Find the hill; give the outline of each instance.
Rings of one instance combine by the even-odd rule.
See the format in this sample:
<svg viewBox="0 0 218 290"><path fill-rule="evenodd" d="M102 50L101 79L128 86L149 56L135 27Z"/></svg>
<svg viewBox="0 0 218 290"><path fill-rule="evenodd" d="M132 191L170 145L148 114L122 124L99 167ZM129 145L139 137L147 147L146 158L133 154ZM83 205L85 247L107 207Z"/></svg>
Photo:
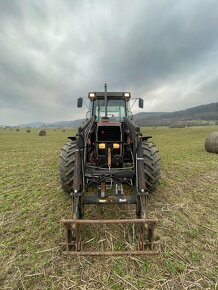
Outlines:
<svg viewBox="0 0 218 290"><path fill-rule="evenodd" d="M78 119L80 120L64 121L60 121L52 123L36 122L29 123L25 124L18 125L17 127L26 128L60 128L76 128L80 126L80 124L85 120L83 119Z"/></svg>
<svg viewBox="0 0 218 290"><path fill-rule="evenodd" d="M173 124L178 124L186 126L191 125L191 126L196 125L208 125L209 121L213 121L218 122L218 102L209 104L205 105L202 105L194 107L179 111L163 113L163 112L146 113L146 112L135 114L134 118L140 126L169 126Z"/></svg>

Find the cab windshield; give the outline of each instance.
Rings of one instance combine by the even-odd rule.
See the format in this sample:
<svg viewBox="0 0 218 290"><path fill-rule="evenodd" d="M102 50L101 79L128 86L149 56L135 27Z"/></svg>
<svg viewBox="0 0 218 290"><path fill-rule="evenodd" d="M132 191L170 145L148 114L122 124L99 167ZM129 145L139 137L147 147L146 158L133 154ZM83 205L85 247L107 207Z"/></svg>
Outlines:
<svg viewBox="0 0 218 290"><path fill-rule="evenodd" d="M126 116L125 111L125 100L121 99L108 99L107 102L107 117L109 117L110 121L115 121L122 122L125 116ZM101 121L101 118L105 116L105 100L103 99L98 99L94 101L94 115L96 115L96 120L97 122Z"/></svg>

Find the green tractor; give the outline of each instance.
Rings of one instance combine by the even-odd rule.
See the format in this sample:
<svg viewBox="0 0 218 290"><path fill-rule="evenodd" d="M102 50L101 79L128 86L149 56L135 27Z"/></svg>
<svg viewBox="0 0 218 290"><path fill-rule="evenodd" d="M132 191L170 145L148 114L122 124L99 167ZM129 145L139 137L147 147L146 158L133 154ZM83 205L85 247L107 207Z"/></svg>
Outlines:
<svg viewBox="0 0 218 290"><path fill-rule="evenodd" d="M156 146L147 140L152 136L143 136L138 126L133 120L130 105L131 94L128 92L108 92L106 84L104 92L90 92L88 95L90 102L86 120L78 129L76 136L68 137L69 141L65 144L61 150L59 168L60 177L63 190L71 195L73 203L72 210L72 219L63 219L62 222L64 224L66 233L66 241L64 244L68 253L79 255L112 255L135 254L141 255L157 253L154 238L154 229L157 222L156 218L148 218L147 207L147 198L150 193L155 190L159 182L160 176L160 160ZM80 227L83 224L112 224L110 223L118 224L134 223L139 224L140 231L138 250L129 252L124 251L114 252L87 252L82 250ZM104 204L134 204L136 207L136 218L132 219L126 219L92 220L83 219L85 206L95 204L101 205ZM77 107L81 108L83 104L83 98L79 98L77 102ZM138 100L139 107L143 109L143 100L139 98L134 100ZM126 194L124 185L128 185L128 194ZM90 190L94 193L90 195Z"/></svg>

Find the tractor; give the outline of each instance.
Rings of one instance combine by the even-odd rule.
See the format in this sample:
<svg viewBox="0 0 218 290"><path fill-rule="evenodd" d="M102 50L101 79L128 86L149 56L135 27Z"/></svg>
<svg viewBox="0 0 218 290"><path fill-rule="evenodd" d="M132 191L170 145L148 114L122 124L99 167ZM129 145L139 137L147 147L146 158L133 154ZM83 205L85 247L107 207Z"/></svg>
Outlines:
<svg viewBox="0 0 218 290"><path fill-rule="evenodd" d="M158 253L154 236L154 230L157 223L157 219L148 217L147 205L148 195L155 190L159 183L160 175L160 160L156 146L148 141L152 136L143 136L138 125L134 122L130 104L131 92L108 92L106 83L103 92L92 92L88 93L89 105L89 111L87 112L86 119L78 129L76 136L68 137L69 141L62 147L60 155L59 169L61 184L64 191L70 194L72 201L72 219L61 219L65 229L65 241L63 244L65 248L65 253L76 255L144 255ZM134 251L103 251L84 251L82 247L81 231L80 229L83 224L126 224L128 223L137 224L139 229L138 248ZM99 205L109 205L120 204L118 205L130 204L135 205L135 218L131 219L127 218L123 219L84 219L84 213L85 207L92 204ZM139 108L143 108L143 99L139 98L134 98L134 104L138 99L138 104ZM82 108L84 99L80 97L77 101L77 107ZM127 195L125 191L126 185L129 189Z"/></svg>

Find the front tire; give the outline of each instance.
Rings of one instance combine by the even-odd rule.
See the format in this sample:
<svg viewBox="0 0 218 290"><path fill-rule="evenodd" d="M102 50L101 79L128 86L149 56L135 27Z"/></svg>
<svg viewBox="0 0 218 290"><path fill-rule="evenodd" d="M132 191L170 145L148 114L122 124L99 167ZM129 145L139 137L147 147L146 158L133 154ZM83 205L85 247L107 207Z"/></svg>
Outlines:
<svg viewBox="0 0 218 290"><path fill-rule="evenodd" d="M146 141L145 140L142 144L143 149L144 167L145 182L148 192L150 193L156 190L157 185L159 184L160 176L160 158L158 154L158 151L155 145Z"/></svg>
<svg viewBox="0 0 218 290"><path fill-rule="evenodd" d="M73 183L74 169L75 159L76 145L75 141L68 141L61 149L59 165L59 172L62 188L66 193L71 193L73 190Z"/></svg>

